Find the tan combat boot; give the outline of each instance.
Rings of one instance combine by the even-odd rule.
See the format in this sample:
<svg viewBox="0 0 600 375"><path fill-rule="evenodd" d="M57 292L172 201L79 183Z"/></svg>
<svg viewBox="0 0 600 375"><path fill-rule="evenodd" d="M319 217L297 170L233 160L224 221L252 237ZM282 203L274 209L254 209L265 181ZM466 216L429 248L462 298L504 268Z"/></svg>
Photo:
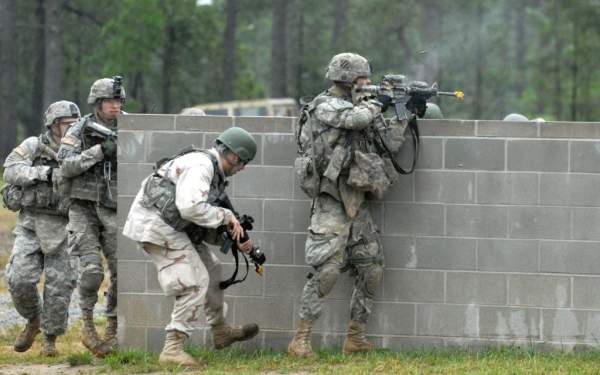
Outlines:
<svg viewBox="0 0 600 375"><path fill-rule="evenodd" d="M300 321L295 334L293 338L288 347L287 351L289 355L296 357L313 357L314 355L312 350L310 338L312 329L313 323L312 321L302 319Z"/></svg>
<svg viewBox="0 0 600 375"><path fill-rule="evenodd" d="M105 345L109 347L113 350L117 348L117 317L107 317L107 324L105 332L104 341Z"/></svg>
<svg viewBox="0 0 600 375"><path fill-rule="evenodd" d="M43 344L42 350L42 354L49 357L54 357L58 355L58 352L55 344L57 336L53 335L45 335L45 338Z"/></svg>
<svg viewBox="0 0 600 375"><path fill-rule="evenodd" d="M248 340L254 337L259 331L258 325L253 323L240 326L230 326L223 322L221 322L211 326L211 331L214 345L217 350L222 349L229 346L235 342Z"/></svg>
<svg viewBox="0 0 600 375"><path fill-rule="evenodd" d="M357 321L349 321L348 332L345 341L344 341L342 350L344 354L348 354L361 352L365 352L373 350L373 344L366 339L366 323L361 322Z"/></svg>
<svg viewBox="0 0 600 375"><path fill-rule="evenodd" d="M38 315L32 319L28 321L22 332L20 333L15 341L14 348L15 352L24 352L31 348L36 337L40 332L40 319Z"/></svg>
<svg viewBox="0 0 600 375"><path fill-rule="evenodd" d="M167 332L163 349L159 357L159 363L171 363L183 366L199 368L207 368L206 364L198 361L192 356L184 351L184 342L188 336L183 332L175 330L171 330Z"/></svg>
<svg viewBox="0 0 600 375"><path fill-rule="evenodd" d="M94 354L97 358L102 358L110 352L111 348L99 339L95 326L93 319L93 311L85 310L82 313L83 326L82 331L82 337L81 339L84 346Z"/></svg>

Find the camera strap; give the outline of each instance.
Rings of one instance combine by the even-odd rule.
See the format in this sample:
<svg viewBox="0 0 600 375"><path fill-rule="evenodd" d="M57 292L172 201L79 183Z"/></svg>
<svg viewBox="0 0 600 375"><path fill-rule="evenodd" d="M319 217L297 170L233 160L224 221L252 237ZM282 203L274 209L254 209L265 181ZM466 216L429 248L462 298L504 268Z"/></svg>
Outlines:
<svg viewBox="0 0 600 375"><path fill-rule="evenodd" d="M249 271L249 263L247 257L242 252L241 254L245 262L246 268L245 276L241 279L236 279L238 273L239 267L239 256L240 252L238 251L237 246L232 246L231 251L232 249L232 255L235 261L235 268L233 273L230 278L219 283L219 289L224 290L230 286L245 281L248 275Z"/></svg>

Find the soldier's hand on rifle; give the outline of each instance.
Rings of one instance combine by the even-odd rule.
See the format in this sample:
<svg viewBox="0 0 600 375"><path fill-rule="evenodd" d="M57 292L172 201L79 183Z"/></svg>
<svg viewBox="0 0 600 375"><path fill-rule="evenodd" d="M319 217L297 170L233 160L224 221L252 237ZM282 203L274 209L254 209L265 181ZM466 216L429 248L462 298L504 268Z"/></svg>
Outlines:
<svg viewBox="0 0 600 375"><path fill-rule="evenodd" d="M101 145L102 149L103 152L106 157L111 157L115 155L117 150L117 145L115 141L109 138L107 138L107 139L103 141Z"/></svg>
<svg viewBox="0 0 600 375"><path fill-rule="evenodd" d="M250 239L248 239L248 240L242 243L238 242L237 243L238 248L243 252L246 253L250 252L250 251L253 247L253 241Z"/></svg>
<svg viewBox="0 0 600 375"><path fill-rule="evenodd" d="M229 221L227 225L228 230L235 241L238 243L242 236L243 236L244 230L237 219L234 215L231 215Z"/></svg>

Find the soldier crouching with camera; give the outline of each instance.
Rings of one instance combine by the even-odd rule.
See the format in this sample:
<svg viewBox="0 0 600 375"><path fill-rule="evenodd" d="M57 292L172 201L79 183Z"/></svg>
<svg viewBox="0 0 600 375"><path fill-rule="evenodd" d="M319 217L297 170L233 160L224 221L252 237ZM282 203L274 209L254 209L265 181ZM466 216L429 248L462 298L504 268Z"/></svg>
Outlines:
<svg viewBox="0 0 600 375"><path fill-rule="evenodd" d="M245 233L234 213L229 209L218 206L216 202L223 194L226 186L226 178L239 172L255 157L257 148L255 139L246 131L238 127L233 127L220 134L216 140L215 147L207 150L190 148L171 157L158 162L152 175L145 179L131 207L123 232L126 237L138 242L156 266L160 285L166 295L175 297L171 320L167 326L165 343L159 358L160 363L174 363L185 366L204 367L199 361L184 351L184 342L196 328L202 306L210 326L214 345L219 350L237 341L247 340L258 334L259 328L256 324L232 326L225 323L224 292L219 286L221 279L221 267L219 259L204 243L217 244L217 227L225 226L237 243L238 249L247 253L254 247L251 240L240 243ZM202 229L200 237L197 230L193 243L187 232L190 225Z"/></svg>

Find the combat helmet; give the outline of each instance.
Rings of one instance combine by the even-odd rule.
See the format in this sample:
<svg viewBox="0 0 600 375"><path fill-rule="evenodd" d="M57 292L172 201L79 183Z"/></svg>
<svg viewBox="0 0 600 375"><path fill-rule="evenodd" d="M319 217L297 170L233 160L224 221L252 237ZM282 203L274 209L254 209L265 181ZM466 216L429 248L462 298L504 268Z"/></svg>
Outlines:
<svg viewBox="0 0 600 375"><path fill-rule="evenodd" d="M423 118L426 119L443 119L444 117L442 112L440 108L437 104L433 103L427 102L426 106L427 106L425 114Z"/></svg>
<svg viewBox="0 0 600 375"><path fill-rule="evenodd" d="M124 102L126 97L126 93L124 88L122 85L122 76L114 76L111 78L103 78L95 81L91 87L90 92L87 99L87 103L91 105L95 104L97 100L102 99L120 99Z"/></svg>
<svg viewBox="0 0 600 375"><path fill-rule="evenodd" d="M512 113L504 117L503 121L516 122L525 122L529 121L526 116L516 113Z"/></svg>
<svg viewBox="0 0 600 375"><path fill-rule="evenodd" d="M69 101L63 100L61 101L55 102L50 105L45 112L43 120L46 127L49 127L58 119L67 117L72 118L80 118L81 116L80 110L76 104Z"/></svg>
<svg viewBox="0 0 600 375"><path fill-rule="evenodd" d="M192 107L187 107L189 108L184 108L180 113L180 115L191 116L205 116L206 114L204 110L200 108Z"/></svg>
<svg viewBox="0 0 600 375"><path fill-rule="evenodd" d="M369 61L362 56L354 53L341 53L334 56L329 63L325 78L331 81L340 82L352 83L359 77L371 77L371 67Z"/></svg>
<svg viewBox="0 0 600 375"><path fill-rule="evenodd" d="M239 127L231 127L218 136L215 142L218 144L222 144L238 156L243 163L247 163L255 157L257 150L257 144L253 136L245 130Z"/></svg>

